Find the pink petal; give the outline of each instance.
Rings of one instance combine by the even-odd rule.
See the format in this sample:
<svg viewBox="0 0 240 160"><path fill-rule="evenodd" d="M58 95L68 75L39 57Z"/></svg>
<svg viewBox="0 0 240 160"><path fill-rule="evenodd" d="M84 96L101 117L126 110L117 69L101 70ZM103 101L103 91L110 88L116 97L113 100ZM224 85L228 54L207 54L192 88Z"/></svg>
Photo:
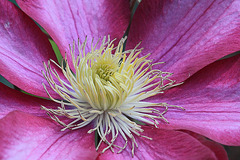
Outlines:
<svg viewBox="0 0 240 160"><path fill-rule="evenodd" d="M60 105L51 101L34 97L20 92L16 90L10 88L0 83L0 118L4 117L5 116L9 113L16 110L25 112L30 113L37 116L48 117L48 116L45 111L41 109L41 105L47 107L56 107L60 106Z"/></svg>
<svg viewBox="0 0 240 160"><path fill-rule="evenodd" d="M126 28L129 22L130 13L128 1L124 0L100 0L96 1L92 0L82 1L73 1L69 2L68 0L57 1L59 0L45 1L39 0L29 1L17 0L17 2L23 11L25 12L42 26L51 36L58 46L63 56L65 56L65 52L67 52L69 61L70 61L69 48L69 44L73 45L73 40L77 41L78 37L81 44L84 42L86 36L88 36L87 50L89 49L91 44L92 38L98 39L100 37L111 35L112 38L116 38L120 39L123 35Z"/></svg>
<svg viewBox="0 0 240 160"><path fill-rule="evenodd" d="M179 87L171 89L164 94L154 98L155 100L159 99L163 102L184 107L187 111L183 111L179 109L169 109L165 116L170 123L171 124L162 124L161 127L189 130L198 133L223 144L240 146L240 101L239 97L240 93L240 55L234 57L216 62L206 67L198 72Z"/></svg>
<svg viewBox="0 0 240 160"><path fill-rule="evenodd" d="M164 130L147 127L143 127L144 129L143 135L149 136L154 140L149 140L145 138L140 138L136 136L139 147L135 149L135 155L133 159L132 157L130 148L130 144L121 154L115 154L110 151L108 151L102 155L100 155L99 159L107 160L114 159L118 160L129 159L139 160L143 159L154 160L152 159L171 160L192 160L213 159L211 160L217 159L219 153L223 156L222 159L227 159L227 156L224 149L219 144L212 142L212 149L202 143L203 140L199 140L192 136L186 133L180 131ZM225 154L220 153L218 149L217 153L213 148L221 148L221 152L225 153ZM119 144L124 145L124 142ZM209 140L204 139L205 142Z"/></svg>
<svg viewBox="0 0 240 160"><path fill-rule="evenodd" d="M227 154L223 146L221 145L216 145L217 143L213 141L209 140L208 140L204 137L192 132L186 132L189 134L199 140L202 144L206 146L214 152L218 160L221 160L228 159L227 156Z"/></svg>
<svg viewBox="0 0 240 160"><path fill-rule="evenodd" d="M6 1L1 1L0 4L0 64L0 74L13 84L17 86L25 91L35 95L48 97L41 83L48 85L41 72L41 70L44 70L43 63L50 59L56 60L54 53L49 42L47 38L41 31L37 25L28 17L21 11L10 2ZM54 96L55 93L49 90Z"/></svg>
<svg viewBox="0 0 240 160"><path fill-rule="evenodd" d="M131 43L128 48L132 48L134 46L140 41L142 41L143 53L152 53L150 59L154 59L154 62L166 62L166 63L158 66L161 70L174 73L173 78L174 80L183 81L205 66L224 56L234 52L240 50L240 1L236 0L222 1L214 1L196 0L190 1L186 0L178 1L179 0L167 1L149 0L147 1L142 1L133 18L132 27L130 31L128 43Z"/></svg>
<svg viewBox="0 0 240 160"><path fill-rule="evenodd" d="M94 143L94 134L87 134L87 127L76 131L60 131L61 127L60 127L51 121L41 118L24 113L15 111L16 112L12 112L2 119L0 121L0 159L70 159L74 160L81 159L96 159L98 154L95 150Z"/></svg>

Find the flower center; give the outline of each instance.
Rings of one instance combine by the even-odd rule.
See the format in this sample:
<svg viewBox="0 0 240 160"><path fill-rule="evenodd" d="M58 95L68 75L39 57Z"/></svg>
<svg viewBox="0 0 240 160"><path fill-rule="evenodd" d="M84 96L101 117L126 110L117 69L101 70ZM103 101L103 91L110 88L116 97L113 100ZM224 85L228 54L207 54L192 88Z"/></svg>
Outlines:
<svg viewBox="0 0 240 160"><path fill-rule="evenodd" d="M41 107L50 113L52 119L65 127L61 130L70 129L79 129L93 122L94 127L87 132L90 133L96 131L101 139L96 149L98 149L102 142L108 145L102 152L109 148L114 152L113 148L120 148L119 153L127 146L129 138L132 143L132 153L134 156L134 147L137 146L134 136L139 136L151 139L140 134L143 130L138 122L142 122L148 125L153 125L157 127L159 119L167 122L163 115L167 112L169 106L184 109L181 107L175 106L164 103L149 102L145 99L156 95L171 87L176 86L172 80L168 78L172 73L164 72L157 69L153 69L155 64L151 64L151 60L146 59L150 54L140 57L141 49L137 49L137 45L133 50L123 51L123 45L126 38L122 39L115 49L112 41L108 40L104 37L100 46L97 50L95 45L89 53L85 53L85 48L86 40L82 45L78 44L79 53L75 58L75 45L71 50L74 73L71 69L66 58L65 60L66 64L62 63L61 67L55 62L54 62L62 71L66 79L62 80L56 71L51 69L50 62L48 66L45 64L46 73L43 72L44 76L49 83L52 89L61 96L64 100L58 100L48 96L54 101L62 105L56 109L50 109L43 106ZM120 147L115 144L115 141L119 135L125 140L125 145ZM57 116L65 116L74 120L67 124L61 121ZM44 85L46 92L49 94L45 85Z"/></svg>
<svg viewBox="0 0 240 160"><path fill-rule="evenodd" d="M92 67L95 75L96 73L99 77L100 78L106 83L108 80L109 82L109 78L113 76L113 74L117 71L118 67L115 62L110 60L105 60L102 56L101 59L97 60L93 65Z"/></svg>

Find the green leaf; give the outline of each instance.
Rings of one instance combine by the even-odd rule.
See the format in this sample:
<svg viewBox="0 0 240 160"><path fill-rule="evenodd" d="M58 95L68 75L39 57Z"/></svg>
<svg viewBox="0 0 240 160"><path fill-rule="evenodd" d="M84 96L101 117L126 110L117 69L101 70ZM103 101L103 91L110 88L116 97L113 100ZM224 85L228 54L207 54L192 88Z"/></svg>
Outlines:
<svg viewBox="0 0 240 160"><path fill-rule="evenodd" d="M57 58L59 64L61 64L62 58L63 58L58 47L54 41L50 39L49 40L50 42L54 51Z"/></svg>

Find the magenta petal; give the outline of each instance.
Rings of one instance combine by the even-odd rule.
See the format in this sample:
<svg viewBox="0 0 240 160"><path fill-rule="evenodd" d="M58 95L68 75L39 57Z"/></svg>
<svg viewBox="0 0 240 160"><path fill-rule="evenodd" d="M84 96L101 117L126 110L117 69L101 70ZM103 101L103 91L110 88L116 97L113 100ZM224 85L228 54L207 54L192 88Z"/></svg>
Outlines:
<svg viewBox="0 0 240 160"><path fill-rule="evenodd" d="M41 105L47 107L57 107L60 105L51 101L34 97L20 92L16 90L10 88L0 83L0 118L4 117L5 116L9 113L16 110L25 112L30 113L37 116L48 117L48 116L44 110L41 110Z"/></svg>
<svg viewBox="0 0 240 160"><path fill-rule="evenodd" d="M174 73L173 78L174 80L183 81L205 66L230 53L240 50L240 0L216 1L211 0L207 1L203 0L199 1L195 0L191 1L186 0L178 1L179 0L167 1L149 0L147 1L142 1L133 18L132 27L130 31L128 43L131 43L128 48L132 48L134 46L140 41L142 41L143 52L146 53L152 52L150 59L154 59L154 62L167 62L164 64L158 66L161 70Z"/></svg>
<svg viewBox="0 0 240 160"><path fill-rule="evenodd" d="M218 160L222 160L229 159L226 157L228 157L226 152L223 146L222 145L218 145L216 142L209 140L208 140L204 137L192 132L186 132L189 134L194 137L198 140L204 145L206 146L214 152Z"/></svg>
<svg viewBox="0 0 240 160"><path fill-rule="evenodd" d="M164 115L171 124L162 124L163 127L189 130L198 133L223 144L240 146L240 101L239 97L240 93L240 55L234 57L216 62L206 67L187 80L182 86L172 89L171 89L164 94L154 98L159 98L163 102L184 107L185 111L178 109L171 109Z"/></svg>
<svg viewBox="0 0 240 160"><path fill-rule="evenodd" d="M129 2L125 0L101 0L73 1L69 2L68 0L57 1L59 0L45 1L39 0L29 1L17 0L17 2L23 11L25 12L42 26L50 35L59 47L61 52L63 56L65 56L65 52L69 53L69 44L73 44L73 40L77 41L79 37L80 44L84 42L86 35L88 38L87 48L89 48L93 37L97 39L101 37L109 35L113 38L117 38L120 39L123 35L126 29L129 22L130 13L129 6ZM69 58L70 61L70 57L68 54Z"/></svg>
<svg viewBox="0 0 240 160"><path fill-rule="evenodd" d="M135 151L135 155L132 159L131 151L129 147L120 154L115 154L110 151L108 151L99 157L100 160L108 160L113 159L120 160L129 159L140 160L144 159L151 160L188 160L192 159L197 160L207 159L216 160L218 156L220 149L215 153L213 147L221 148L221 152L224 152L222 159L227 159L225 151L219 144L212 142L212 149L202 143L203 140L199 140L192 136L186 133L180 131L164 130L147 127L143 127L144 129L143 135L153 138L153 140L149 140L145 138L140 138L136 136L139 147ZM124 143L120 144L124 146ZM127 146L130 147L130 145Z"/></svg>
<svg viewBox="0 0 240 160"><path fill-rule="evenodd" d="M40 70L44 70L43 63L50 59L56 60L55 55L47 38L41 31L37 25L28 17L20 10L16 7L11 2L7 1L1 1L0 4L0 64L0 74L12 83L25 91L39 96L43 96L48 97L42 85L43 81L47 86L47 83L42 74ZM49 91L50 93L55 94L50 89Z"/></svg>
<svg viewBox="0 0 240 160"><path fill-rule="evenodd" d="M48 120L34 116L21 112L14 111L16 112L12 112L2 119L0 121L0 159L70 159L74 160L81 159L87 159L92 160L96 159L98 154L95 150L94 143L94 134L87 134L87 127L76 131L60 131L61 128L54 123Z"/></svg>

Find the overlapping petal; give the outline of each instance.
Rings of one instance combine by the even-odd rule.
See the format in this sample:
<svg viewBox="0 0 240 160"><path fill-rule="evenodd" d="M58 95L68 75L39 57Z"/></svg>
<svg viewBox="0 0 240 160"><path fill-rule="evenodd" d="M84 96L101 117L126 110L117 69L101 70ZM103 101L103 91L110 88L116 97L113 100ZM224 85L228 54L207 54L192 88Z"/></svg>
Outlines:
<svg viewBox="0 0 240 160"><path fill-rule="evenodd" d="M166 93L155 98L161 99L164 102L168 102L169 104L178 105L183 107L187 110L184 111L176 109L169 109L169 112L165 116L171 124L163 124L162 127L178 129L184 129L192 131L208 137L213 140L227 145L240 145L240 101L239 97L240 93L240 55L234 57L216 62L206 67L191 77L181 86L167 91Z"/></svg>
<svg viewBox="0 0 240 160"><path fill-rule="evenodd" d="M91 42L93 37L97 39L101 37L109 35L113 38L121 39L129 22L129 17L130 13L128 1L122 0L110 0L112 1L104 0L100 0L96 1L92 0L76 1L70 1L66 0L62 0L60 4L58 0L47 1L35 0L29 0L25 1L21 0L17 0L17 2L23 11L25 12L42 26L51 36L58 46L63 56L65 56L65 52L67 52L69 61L72 61L69 54L69 44L73 44L73 40L77 41L78 37L81 44L84 42L86 35L88 38L88 42L86 45L86 49L89 49L91 46Z"/></svg>
<svg viewBox="0 0 240 160"><path fill-rule="evenodd" d="M236 0L230 0L226 1L214 0L207 1L203 0L198 1L196 0L191 1L187 0L177 1L179 0L168 1L149 0L141 2L134 16L131 29L130 30L128 43L130 48L134 47L139 41L142 41L142 47L144 47L144 53L152 52L151 58L154 59L154 62L167 62L163 65L159 65L159 68L164 71L173 72L173 79L180 81L183 81L205 66L224 56L234 52L240 50L240 1Z"/></svg>
<svg viewBox="0 0 240 160"><path fill-rule="evenodd" d="M47 82L42 75L41 70L44 70L43 62L45 62L50 59L56 60L55 55L47 38L41 31L37 25L19 9L10 2L8 1L0 1L0 38L0 74L13 84L26 91L27 92L40 96L47 96L42 85L44 82L47 86ZM55 94L50 88L49 90L50 93Z"/></svg>
<svg viewBox="0 0 240 160"><path fill-rule="evenodd" d="M145 138L141 137L142 138L136 137L139 147L135 151L135 156L131 159L137 160L146 159L151 160L155 160L159 159L164 160L170 160L172 159L177 160L181 160L183 159L188 160L193 159L197 160L206 159L217 159L221 156L221 160L227 159L226 153L223 147L216 143L207 140L200 136L192 136L186 133L180 131L166 130L157 129L148 127L143 127L144 130L143 134L153 138L153 140L149 140ZM128 147L120 154L112 153L110 150L103 154L99 156L99 160L103 159L106 160L114 159L119 160L123 160L127 157L131 157L131 148L129 143ZM120 145L122 146L125 145L118 140ZM211 147L205 143L211 143Z"/></svg>
<svg viewBox="0 0 240 160"><path fill-rule="evenodd" d="M78 131L66 131L62 132L60 131L61 127L60 127L51 121L24 113L19 111L15 111L10 113L5 117L0 120L0 148L1 150L0 155L0 159L73 159L71 160L85 159L94 160L99 154L95 151L94 142L94 138L93 134L87 134L87 128L84 128Z"/></svg>
<svg viewBox="0 0 240 160"><path fill-rule="evenodd" d="M48 107L57 107L60 105L51 101L34 97L20 92L10 88L0 83L0 95L1 99L0 108L0 118L1 118L5 116L9 113L16 110L25 112L38 116L44 117L48 117L45 111L41 110L41 105Z"/></svg>
<svg viewBox="0 0 240 160"><path fill-rule="evenodd" d="M206 146L214 152L218 160L220 160L229 159L226 157L228 157L226 152L222 145L217 145L217 143L213 141L209 140L202 136L192 132L188 131L183 131L185 132L196 138L198 140L204 145Z"/></svg>

